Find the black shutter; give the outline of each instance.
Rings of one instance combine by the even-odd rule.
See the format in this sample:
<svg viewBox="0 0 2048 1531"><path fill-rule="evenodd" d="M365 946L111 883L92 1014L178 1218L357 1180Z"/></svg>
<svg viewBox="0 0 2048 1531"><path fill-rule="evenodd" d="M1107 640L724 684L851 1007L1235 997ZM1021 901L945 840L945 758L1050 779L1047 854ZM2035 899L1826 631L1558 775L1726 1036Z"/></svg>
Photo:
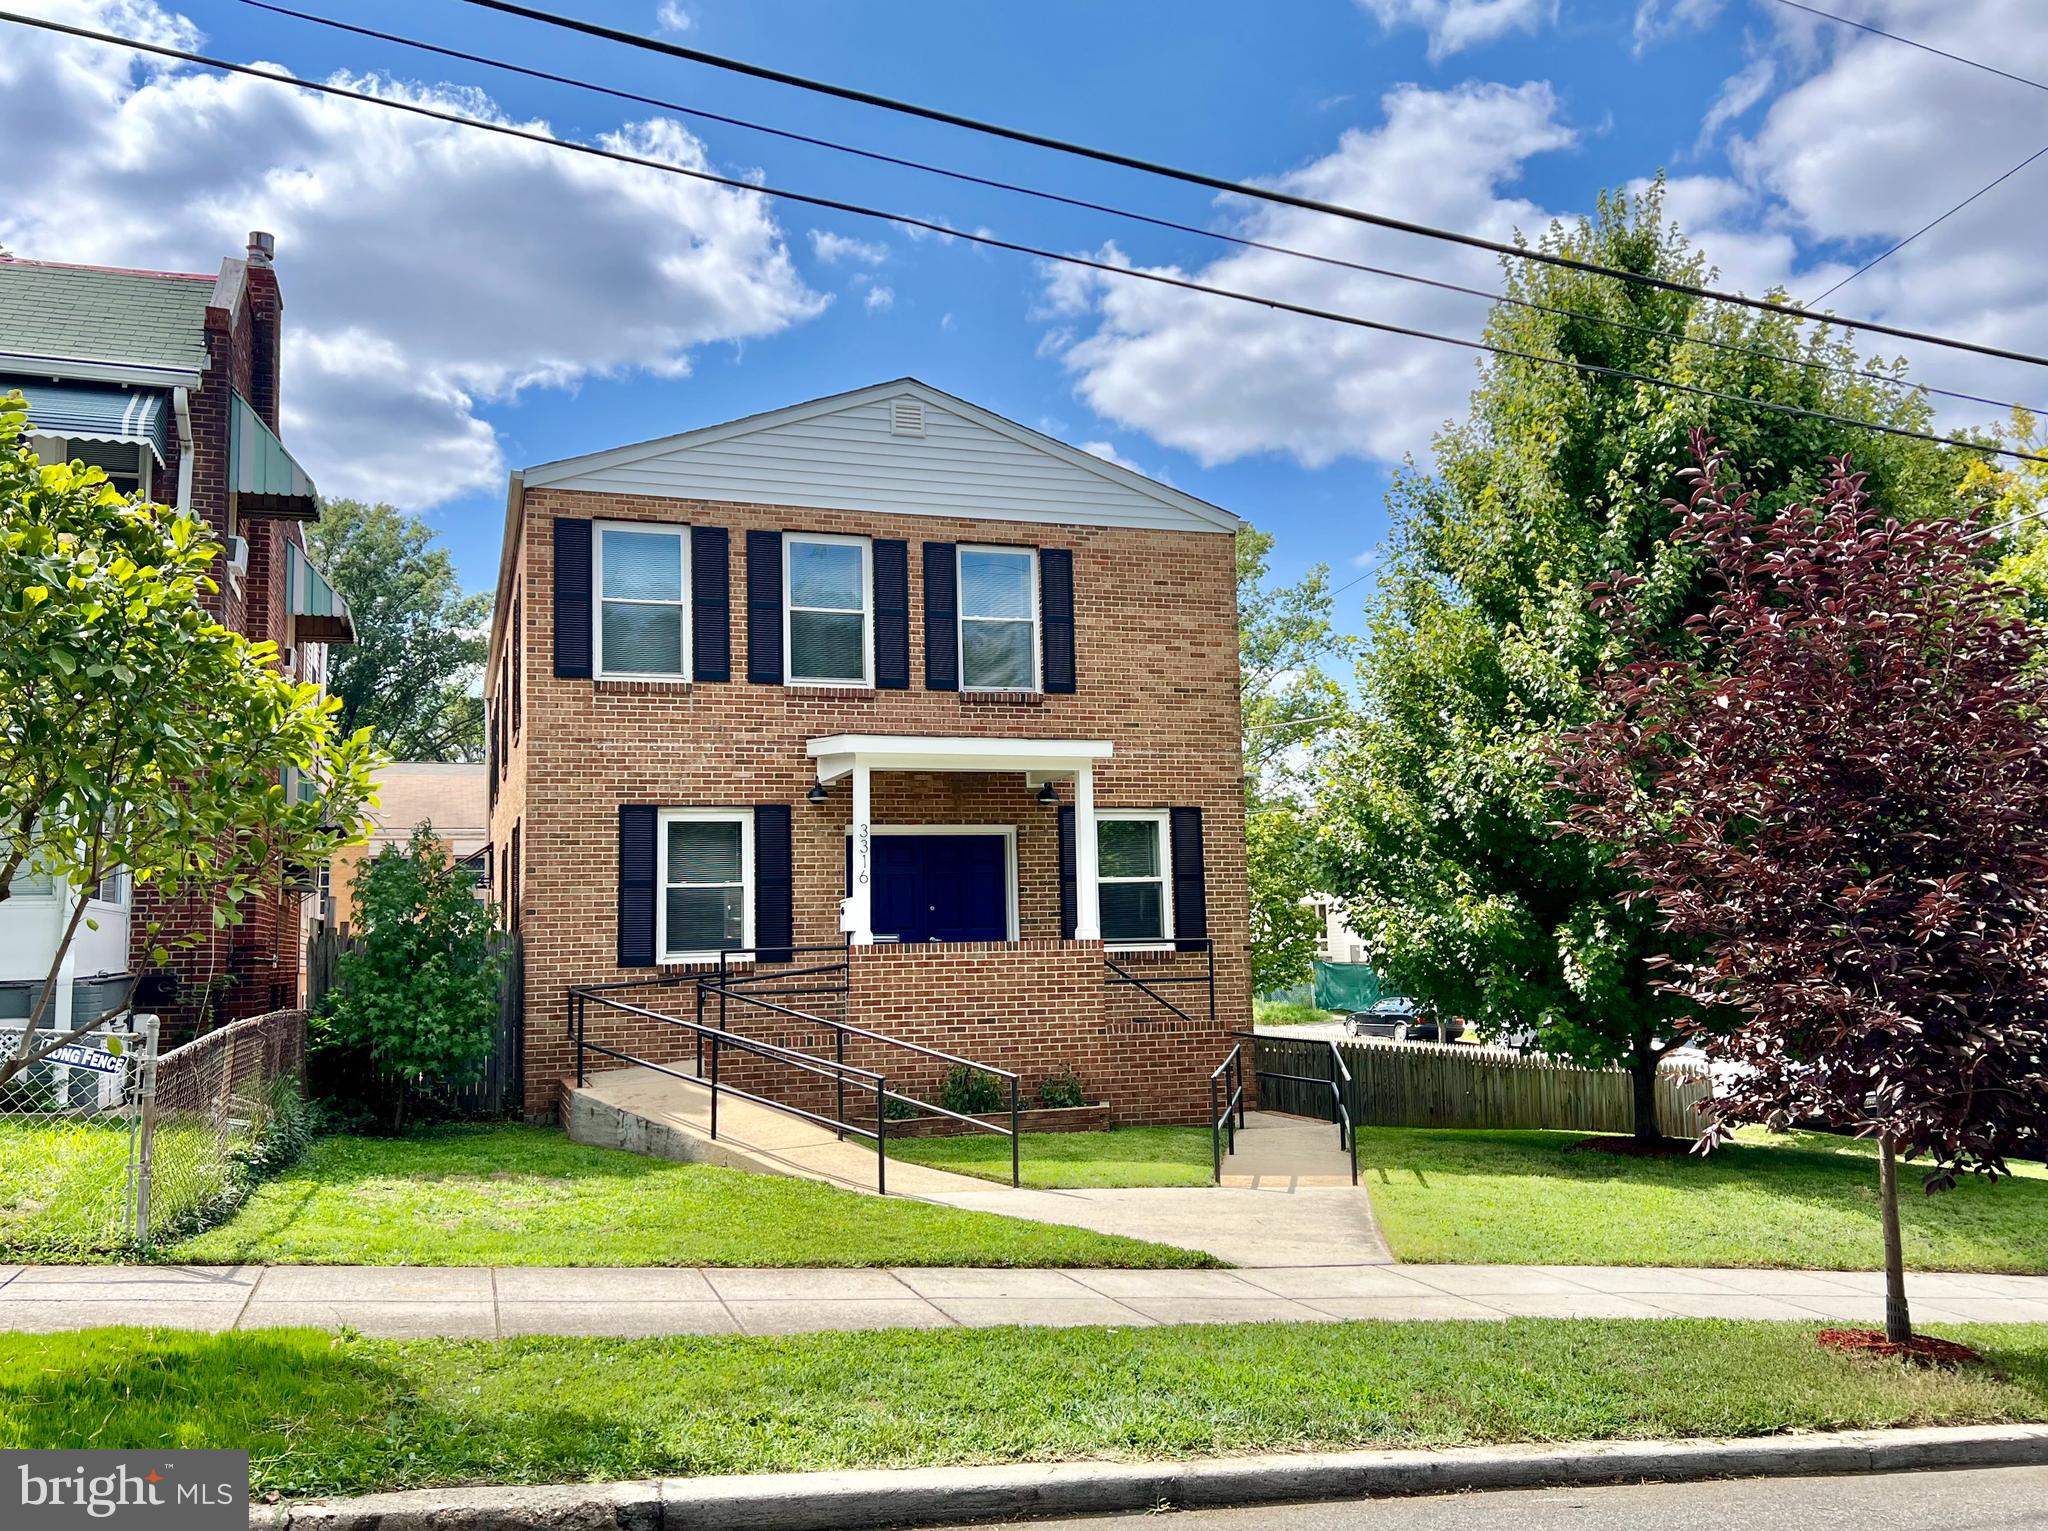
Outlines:
<svg viewBox="0 0 2048 1531"><path fill-rule="evenodd" d="M730 593L729 538L725 528L698 526L691 528L692 624L693 671L695 681L725 682L730 680Z"/></svg>
<svg viewBox="0 0 2048 1531"><path fill-rule="evenodd" d="M748 622L748 681L763 684L781 684L784 677L782 591L782 534L778 532L748 531L746 542Z"/></svg>
<svg viewBox="0 0 2048 1531"><path fill-rule="evenodd" d="M586 519L556 517L553 522L554 640L554 674L562 678L590 678L592 674L592 523Z"/></svg>
<svg viewBox="0 0 2048 1531"><path fill-rule="evenodd" d="M515 597L512 607L511 628L508 641L511 667L511 731L513 740L517 740L521 732L523 703L523 669L522 664L524 640L523 615L523 597Z"/></svg>
<svg viewBox="0 0 2048 1531"><path fill-rule="evenodd" d="M1076 666L1072 552L1067 549L1043 549L1039 551L1044 692L1072 694L1076 689Z"/></svg>
<svg viewBox="0 0 2048 1531"><path fill-rule="evenodd" d="M878 689L906 689L909 684L909 600L907 558L908 543L902 540L877 539L872 544L875 639L875 682Z"/></svg>
<svg viewBox="0 0 2048 1531"><path fill-rule="evenodd" d="M1170 810L1171 851L1173 867L1174 928L1182 950L1192 949L1186 943L1207 937L1206 882L1203 852L1202 810L1196 807L1175 807Z"/></svg>
<svg viewBox="0 0 2048 1531"><path fill-rule="evenodd" d="M926 689L956 692L959 688L957 622L957 569L955 544L927 542L923 546Z"/></svg>
<svg viewBox="0 0 2048 1531"><path fill-rule="evenodd" d="M646 967L655 965L655 908L657 877L657 809L651 805L620 805L619 820L618 963L621 967Z"/></svg>
<svg viewBox="0 0 2048 1531"><path fill-rule="evenodd" d="M1058 821L1061 935L1063 939L1074 940L1077 920L1078 891L1075 834L1076 820L1074 806L1062 805L1058 811Z"/></svg>
<svg viewBox="0 0 2048 1531"><path fill-rule="evenodd" d="M755 942L761 962L787 962L793 957L793 862L791 807L781 804L764 804L755 806L753 844L755 899Z"/></svg>
<svg viewBox="0 0 2048 1531"><path fill-rule="evenodd" d="M516 819L512 829L509 862L507 900L509 907L509 928L515 931L520 930L521 916L522 850L522 822Z"/></svg>

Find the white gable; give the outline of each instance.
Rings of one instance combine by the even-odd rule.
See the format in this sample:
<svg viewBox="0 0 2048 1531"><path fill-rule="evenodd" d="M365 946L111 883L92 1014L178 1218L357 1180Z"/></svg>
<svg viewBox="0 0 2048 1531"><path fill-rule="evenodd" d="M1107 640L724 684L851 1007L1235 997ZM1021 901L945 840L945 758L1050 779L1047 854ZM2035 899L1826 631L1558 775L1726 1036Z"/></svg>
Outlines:
<svg viewBox="0 0 2048 1531"><path fill-rule="evenodd" d="M1044 436L914 380L904 379L664 439L529 468L521 475L525 486L664 497L1035 522L1232 533L1239 521L1219 508Z"/></svg>

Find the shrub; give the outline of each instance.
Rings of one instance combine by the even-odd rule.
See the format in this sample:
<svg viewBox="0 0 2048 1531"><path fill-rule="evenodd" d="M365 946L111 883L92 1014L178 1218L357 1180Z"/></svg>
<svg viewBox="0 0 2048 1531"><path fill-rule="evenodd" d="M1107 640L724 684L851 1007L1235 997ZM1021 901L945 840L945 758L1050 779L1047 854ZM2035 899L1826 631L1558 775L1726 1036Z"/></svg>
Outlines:
<svg viewBox="0 0 2048 1531"><path fill-rule="evenodd" d="M1084 1088L1077 1074L1070 1069L1047 1076L1037 1087L1036 1096L1038 1107L1049 1109L1077 1108L1086 1104Z"/></svg>
<svg viewBox="0 0 2048 1531"><path fill-rule="evenodd" d="M1007 1108L1007 1092L996 1076L960 1064L950 1070L943 1081L939 1094L938 1104L948 1110L967 1115L989 1114Z"/></svg>
<svg viewBox="0 0 2048 1531"><path fill-rule="evenodd" d="M341 1049L359 1049L369 1064L371 1088L389 1131L401 1130L414 1097L472 1082L481 1074L492 1045L498 999L500 954L492 947L493 909L475 899L472 882L423 824L404 848L389 847L362 868L355 889L355 924L359 943L340 959L337 987L330 993L323 1039Z"/></svg>

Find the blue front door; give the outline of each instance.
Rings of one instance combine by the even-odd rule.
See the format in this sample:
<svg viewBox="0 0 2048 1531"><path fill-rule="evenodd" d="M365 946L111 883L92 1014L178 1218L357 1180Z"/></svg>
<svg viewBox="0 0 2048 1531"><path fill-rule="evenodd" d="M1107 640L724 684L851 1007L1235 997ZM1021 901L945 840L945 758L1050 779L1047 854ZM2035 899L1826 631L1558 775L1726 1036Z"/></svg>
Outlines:
<svg viewBox="0 0 2048 1531"><path fill-rule="evenodd" d="M878 938L894 937L903 942L999 941L1008 939L1008 880L1005 841L1002 835L909 835L880 833L872 839L871 927Z"/></svg>

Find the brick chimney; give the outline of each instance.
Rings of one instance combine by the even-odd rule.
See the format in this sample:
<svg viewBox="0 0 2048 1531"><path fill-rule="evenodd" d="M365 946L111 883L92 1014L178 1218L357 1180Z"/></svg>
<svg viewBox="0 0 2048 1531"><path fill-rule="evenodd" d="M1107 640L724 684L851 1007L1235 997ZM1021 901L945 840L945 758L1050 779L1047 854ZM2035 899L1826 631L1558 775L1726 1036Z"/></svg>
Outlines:
<svg viewBox="0 0 2048 1531"><path fill-rule="evenodd" d="M275 236L267 231L252 231L247 238L246 265L251 314L253 318L250 402L272 431L279 431L282 298L274 270Z"/></svg>

